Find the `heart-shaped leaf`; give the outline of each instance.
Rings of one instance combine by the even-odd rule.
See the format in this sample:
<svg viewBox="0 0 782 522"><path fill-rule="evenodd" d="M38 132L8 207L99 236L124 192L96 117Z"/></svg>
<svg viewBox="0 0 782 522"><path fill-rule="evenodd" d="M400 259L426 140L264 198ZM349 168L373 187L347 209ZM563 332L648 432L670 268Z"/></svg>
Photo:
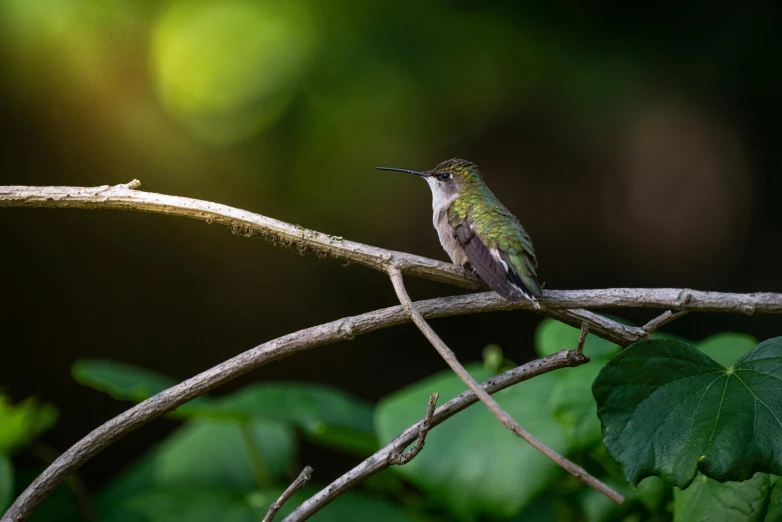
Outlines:
<svg viewBox="0 0 782 522"><path fill-rule="evenodd" d="M740 481L749 479L757 472L782 474L782 453L779 449L782 436L782 338L773 338L758 345L728 369L685 342L671 339L654 339L635 343L615 357L603 368L592 386L603 428L604 443L614 459L621 464L626 479L635 486L646 476L657 475L670 484L686 489L698 471L719 481Z"/></svg>
<svg viewBox="0 0 782 522"><path fill-rule="evenodd" d="M590 387L602 368L619 350L619 346L594 336L588 336L583 351L592 358L589 364L562 370L555 373L558 381L552 391L550 402L553 413L562 426L572 448L577 449L589 448L600 442L602 438L601 426L597 414L597 408L593 395L585 392ZM698 342L695 346L721 364L728 366L757 345L757 340L749 335L737 333L720 333ZM575 345L580 331L575 328L553 320L547 319L542 322L537 337L540 352L547 352L559 346ZM659 332L657 337L670 339L672 336Z"/></svg>
<svg viewBox="0 0 782 522"><path fill-rule="evenodd" d="M436 498L461 519L472 520L482 513L506 518L518 513L555 479L559 471L556 465L506 429L479 402L433 429L427 438L424 450L406 466L393 468ZM403 389L381 401L376 411L376 425L381 441L385 443L422 418L430 393L438 391L441 405L467 388L451 371L443 372ZM498 393L495 397L500 405L534 435L561 454L569 449L561 429L550 413L548 397L555 378L553 374L545 374ZM473 364L467 368L479 382L492 376L481 364Z"/></svg>
<svg viewBox="0 0 782 522"><path fill-rule="evenodd" d="M674 488L674 522L772 522L779 521L778 515L782 509L782 499L778 478L758 472L752 479L742 482L732 482L720 483L701 475L696 478L690 487L683 491Z"/></svg>

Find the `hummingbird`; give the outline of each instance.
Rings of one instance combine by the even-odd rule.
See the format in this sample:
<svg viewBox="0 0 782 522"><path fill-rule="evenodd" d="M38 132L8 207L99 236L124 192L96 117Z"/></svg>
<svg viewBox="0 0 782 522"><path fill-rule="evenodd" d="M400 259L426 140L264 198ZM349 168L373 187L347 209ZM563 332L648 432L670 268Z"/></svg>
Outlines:
<svg viewBox="0 0 782 522"><path fill-rule="evenodd" d="M537 298L541 297L541 286L537 279L537 261L530 237L518 220L498 199L485 184L482 174L474 163L461 159L451 159L441 163L431 170L421 171L388 167L375 167L379 170L404 172L422 177L428 184L432 192L433 223L442 246L454 264L473 269L488 286L503 297L511 301L518 301L523 298L530 300L539 309Z"/></svg>

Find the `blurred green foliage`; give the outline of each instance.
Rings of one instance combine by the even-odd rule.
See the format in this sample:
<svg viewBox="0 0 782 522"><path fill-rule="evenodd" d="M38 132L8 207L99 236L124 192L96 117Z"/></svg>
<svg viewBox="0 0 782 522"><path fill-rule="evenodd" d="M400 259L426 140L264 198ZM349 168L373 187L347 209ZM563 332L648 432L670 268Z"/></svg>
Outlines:
<svg viewBox="0 0 782 522"><path fill-rule="evenodd" d="M675 509L674 522L712 522L717 521L758 522L772 522L780 520L782 513L782 488L779 477L758 473L752 478L740 483L732 482L721 483L699 474L691 486L685 490L674 489Z"/></svg>
<svg viewBox="0 0 782 522"><path fill-rule="evenodd" d="M616 362L610 362L619 347L589 335L583 351L592 357L591 364L544 374L494 395L501 405L546 444L578 463L627 497L620 507L567 474L498 424L482 405L476 404L431 431L424 450L409 464L384 471L324 509L314 520L445 521L511 521L518 520L607 522L618 521L713 520L726 503L732 506L731 521L771 522L782 507L778 477L760 474L745 482L719 483L700 475L689 489L680 491L651 476L632 489L603 445L595 400L587 391L597 375L596 389L604 387ZM299 471L298 438L364 458L421 418L430 393L440 392L440 405L465 390L463 382L446 370L400 390L382 399L375 408L337 389L298 383L272 383L251 385L222 397L203 396L179 408L172 416L182 421L181 427L123 471L94 497L98 520L116 522L166 522L176 520L257 520ZM173 379L135 367L107 361L83 360L73 366L74 379L120 400L141 401L175 384ZM715 360L732 361L756 352L754 338L726 332L701 341L696 345ZM536 331L536 349L541 357L576 345L580 331L547 318ZM661 362L649 345L657 343L681 345L678 356L691 347L667 335L623 350L615 360L650 355L645 372L619 372L639 382L655 375L654 365ZM82 519L72 497L60 490L43 504L36 520L70 522ZM467 367L479 382L496 374L498 364L509 364L497 345L486 348L486 363ZM10 498L12 481L9 458L0 456L0 500ZM317 472L313 483L296 495L282 510L283 516L318 490ZM27 401L12 409L6 405L5 411L34 417L46 409ZM31 421L26 441L33 439L43 424ZM626 450L619 462L642 458L635 450ZM603 434L613 431L613 420L604 417ZM612 401L629 397L618 384ZM669 401L677 402L677 395L671 391ZM652 419L666 415L662 408ZM19 422L0 425L11 428ZM758 346L772 346L773 340Z"/></svg>
<svg viewBox="0 0 782 522"><path fill-rule="evenodd" d="M5 455L0 455L0 512L10 505L13 493L14 479L13 472L9 458Z"/></svg>
<svg viewBox="0 0 782 522"><path fill-rule="evenodd" d="M0 454L9 455L33 440L44 431L54 425L57 419L57 410L53 405L40 402L33 398L29 398L15 405L11 404L9 398L4 395L0 394L0 446Z"/></svg>
<svg viewBox="0 0 782 522"><path fill-rule="evenodd" d="M309 439L324 445L363 455L375 451L377 446L372 427L372 408L367 404L336 389L305 383L270 383L247 386L239 392L217 399L205 395L187 403L171 414L175 417L190 418L230 419L238 421L249 421L258 417L287 424L297 429ZM144 369L109 361L83 360L75 363L72 369L74 380L109 394L116 399L140 402L176 384L175 380Z"/></svg>
<svg viewBox="0 0 782 522"><path fill-rule="evenodd" d="M166 108L198 136L210 142L234 141L257 132L274 122L291 101L295 92L290 87L298 82L305 71L313 47L311 23L304 9L295 2L254 2L235 0L219 2L186 0L172 3L156 26L152 55L158 91Z"/></svg>
<svg viewBox="0 0 782 522"><path fill-rule="evenodd" d="M0 41L13 76L8 80L21 92L34 92L45 100L65 100L85 110L104 133L99 137L113 153L105 161L134 163L139 150L153 168L146 176L205 173L196 158L226 161L212 147L250 144L240 161L230 160L231 171L273 180L306 206L333 210L333 201L343 202L355 172L379 163L403 162L409 168L429 168L434 152L471 138L507 115L533 103L543 93L566 104L568 132L587 132L586 121L616 118L627 100L641 95L637 79L644 69L620 50L598 55L573 42L554 39L531 18L508 15L500 9L475 9L465 4L448 10L438 3L295 0L279 2L268 0L176 0L160 2L9 0L0 4ZM390 210L394 197L368 202L366 187L354 187L349 205L353 212ZM399 182L369 182L373 191L380 184L387 195L404 194Z"/></svg>
<svg viewBox="0 0 782 522"><path fill-rule="evenodd" d="M11 462L12 455L31 443L40 435L55 424L57 419L57 410L52 404L42 403L33 398L26 399L14 405L6 395L0 393L0 512L4 512L5 508L9 505L12 499L16 480Z"/></svg>
<svg viewBox="0 0 782 522"><path fill-rule="evenodd" d="M406 466L399 468L400 473L453 512L454 516L467 520L475 520L480 514L502 518L517 514L562 475L556 465L529 445L519 443L517 437L499 424L483 405L475 404L432 432L427 438L427 447L441 448L435 452L424 451ZM546 374L495 394L498 403L512 416L554 450L564 455L569 449L559 425L551 414L547 402L555 378L554 374ZM376 426L383 445L423 416L422 405L426 405L429 395L435 391L440 392L440 401L444 402L465 391L464 383L451 372L443 372L399 391L380 402L376 412ZM479 383L493 376L483 366L474 364L466 368Z"/></svg>

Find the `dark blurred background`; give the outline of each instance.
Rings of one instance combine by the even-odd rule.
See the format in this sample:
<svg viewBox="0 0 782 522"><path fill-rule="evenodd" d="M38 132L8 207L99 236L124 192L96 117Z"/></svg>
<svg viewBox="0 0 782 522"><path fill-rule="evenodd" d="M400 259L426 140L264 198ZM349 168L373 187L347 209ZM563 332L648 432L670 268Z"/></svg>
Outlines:
<svg viewBox="0 0 782 522"><path fill-rule="evenodd" d="M781 70L780 5L774 3L727 7L709 3L649 7L577 2L541 5L515 2L238 1L4 0L0 10L0 184L92 186L142 180L144 190L216 201L372 245L445 259L431 224L429 190L412 176L374 171L376 164L427 170L448 157L464 157L479 164L489 185L532 234L547 288L680 287L740 292L782 291L780 228L782 224ZM391 286L383 274L275 247L259 238L245 239L222 227L183 219L114 211L40 210L0 208L0 387L15 400L33 395L57 405L61 420L44 440L60 451L127 406L73 382L68 369L77 358L117 359L184 379L260 343L295 330L396 303ZM301 380L331 384L372 401L445 366L416 329L405 325L284 359L224 387L223 392L254 381ZM516 363L532 358L532 333L540 317L524 311L437 320L434 325L465 362L480 359L483 346L497 342ZM88 484L97 486L175 426L161 419L111 447L83 469ZM746 331L761 339L781 333L780 319L697 314L673 324L673 332L695 339L723 330ZM318 469L322 481L345 470L341 457L310 448L301 458ZM458 292L439 284L409 280L415 299ZM639 323L653 312L621 312Z"/></svg>

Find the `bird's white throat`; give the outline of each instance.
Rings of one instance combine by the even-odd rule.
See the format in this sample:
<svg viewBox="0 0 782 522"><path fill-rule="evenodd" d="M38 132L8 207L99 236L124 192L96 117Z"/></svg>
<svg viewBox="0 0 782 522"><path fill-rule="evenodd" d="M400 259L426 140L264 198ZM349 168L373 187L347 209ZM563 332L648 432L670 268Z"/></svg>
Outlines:
<svg viewBox="0 0 782 522"><path fill-rule="evenodd" d="M440 242L443 248L449 256L454 264L463 265L467 262L467 257L462 247L453 236L453 230L449 222L448 215L448 210L458 196L458 190L448 190L440 183L435 178L425 178L429 185L432 193L433 223L434 227L437 231Z"/></svg>

